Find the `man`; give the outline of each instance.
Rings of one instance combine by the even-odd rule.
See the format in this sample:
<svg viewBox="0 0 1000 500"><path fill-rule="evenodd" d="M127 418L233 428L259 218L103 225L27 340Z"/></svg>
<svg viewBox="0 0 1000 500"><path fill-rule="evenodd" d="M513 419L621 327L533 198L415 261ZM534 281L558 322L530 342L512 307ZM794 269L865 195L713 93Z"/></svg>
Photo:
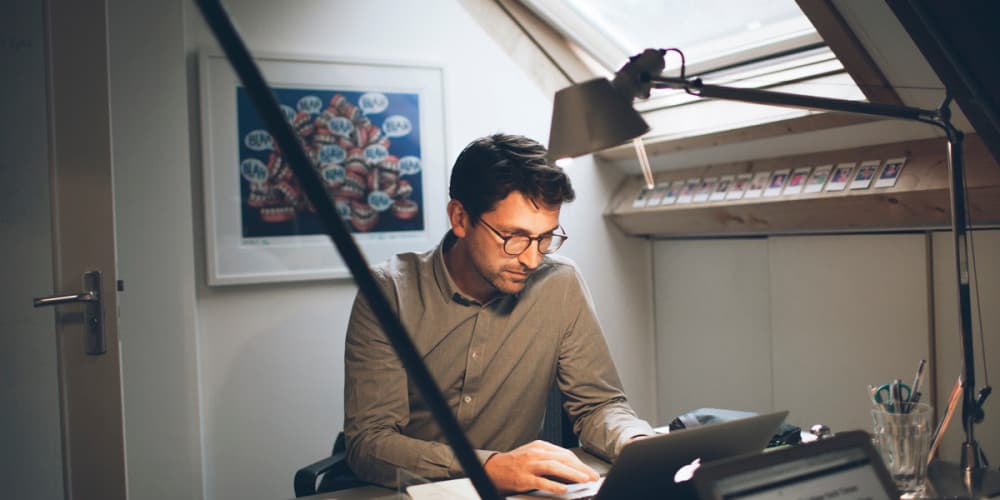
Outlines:
<svg viewBox="0 0 1000 500"><path fill-rule="evenodd" d="M459 156L452 171L448 215L452 229L433 252L400 254L372 271L385 294L394 307L497 488L504 493L537 489L564 493L564 483L596 480L599 476L567 450L535 439L540 429L549 388L555 380L567 399L565 404L583 448L611 461L631 438L654 433L647 422L639 420L627 402L582 277L570 261L552 255L567 238L559 223L560 206L575 197L570 181L561 169L547 164L545 147L526 137L498 134L473 141ZM366 301L355 301L348 329L345 356L345 429L348 465L363 480L394 487L397 467L430 479L443 479L464 474L426 405L408 378Z"/></svg>

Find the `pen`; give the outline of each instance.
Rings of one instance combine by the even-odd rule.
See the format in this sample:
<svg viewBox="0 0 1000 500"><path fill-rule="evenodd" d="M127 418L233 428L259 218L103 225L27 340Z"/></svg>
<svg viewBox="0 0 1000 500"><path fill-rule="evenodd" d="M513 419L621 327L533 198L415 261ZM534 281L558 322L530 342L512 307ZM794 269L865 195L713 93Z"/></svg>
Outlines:
<svg viewBox="0 0 1000 500"><path fill-rule="evenodd" d="M963 385L961 376L959 376L954 386L950 395L946 413L943 419L939 423L932 434L930 447L927 458L927 462L929 465L936 453L944 434L961 398Z"/></svg>
<svg viewBox="0 0 1000 500"><path fill-rule="evenodd" d="M892 381L891 390L891 396L895 410L894 411L901 413L905 413L905 409L903 405L902 389L901 388L902 381L900 379L896 379Z"/></svg>
<svg viewBox="0 0 1000 500"><path fill-rule="evenodd" d="M919 390L923 379L923 375L926 363L926 359L921 359L918 364L918 368L917 368L913 383L911 386L911 391L906 404L906 411L908 412L912 404L916 404L919 400ZM913 399L917 397L917 401Z"/></svg>

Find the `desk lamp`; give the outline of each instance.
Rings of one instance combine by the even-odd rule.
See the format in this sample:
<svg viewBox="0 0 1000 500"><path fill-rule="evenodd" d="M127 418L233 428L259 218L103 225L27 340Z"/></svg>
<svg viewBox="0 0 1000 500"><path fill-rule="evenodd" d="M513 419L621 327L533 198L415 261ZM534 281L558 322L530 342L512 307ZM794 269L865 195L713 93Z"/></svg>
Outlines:
<svg viewBox="0 0 1000 500"><path fill-rule="evenodd" d="M941 128L947 136L950 192L951 223L956 260L963 363L963 422L966 438L962 446L961 464L932 463L928 473L938 493L945 497L964 497L979 498L1000 493L1000 472L987 469L974 434L974 425L983 419L983 404L990 391L988 385L976 395L968 258L966 235L968 223L966 194L964 184L962 146L963 135L950 121L950 96L935 110L800 95L770 91L709 85L697 78L685 79L682 65L679 79L662 75L665 65L664 56L675 49L648 49L629 60L616 74L613 81L597 78L565 88L556 93L550 134L549 155L556 160L580 155L621 144L646 132L649 128L631 104L635 98L649 98L651 89L680 89L696 96L771 105L842 112L918 121Z"/></svg>
<svg viewBox="0 0 1000 500"><path fill-rule="evenodd" d="M471 445L397 315L393 312L387 299L378 287L360 250L328 196L297 136L283 113L227 13L218 0L195 0L203 16L240 79L255 108L286 159L353 277L361 294L369 304L410 378L420 391L462 467L483 500L501 500L499 494L477 458Z"/></svg>

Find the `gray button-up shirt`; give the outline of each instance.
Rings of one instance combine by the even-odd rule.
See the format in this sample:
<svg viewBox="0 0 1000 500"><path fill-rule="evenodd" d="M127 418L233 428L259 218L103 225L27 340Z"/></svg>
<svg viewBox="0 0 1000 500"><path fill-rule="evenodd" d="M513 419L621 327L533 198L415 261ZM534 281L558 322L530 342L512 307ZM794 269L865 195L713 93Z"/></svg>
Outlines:
<svg viewBox="0 0 1000 500"><path fill-rule="evenodd" d="M456 239L450 232L435 250L421 254L400 254L372 271L414 342L482 462L497 451L509 451L538 437L549 390L555 380L567 398L565 406L584 449L612 461L630 437L654 434L649 424L638 418L626 400L593 307L592 300L576 267L567 259L548 255L520 293L500 296L483 305L460 291L448 273L443 253ZM366 302L359 297L355 302L348 327L345 357L345 429L348 465L363 480L394 487L398 467L432 480L464 475L422 397L408 377Z"/></svg>

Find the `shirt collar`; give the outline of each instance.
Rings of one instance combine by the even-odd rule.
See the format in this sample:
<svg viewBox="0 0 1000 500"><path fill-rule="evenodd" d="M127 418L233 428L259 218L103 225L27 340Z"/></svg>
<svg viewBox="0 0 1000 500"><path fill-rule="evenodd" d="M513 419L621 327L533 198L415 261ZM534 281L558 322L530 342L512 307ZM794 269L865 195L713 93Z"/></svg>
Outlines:
<svg viewBox="0 0 1000 500"><path fill-rule="evenodd" d="M444 257L445 252L453 246L457 242L457 237L450 229L435 250L433 258L433 269L435 280L443 297L447 301L454 301L463 305L481 305L477 300L461 292L451 276L447 268Z"/></svg>

